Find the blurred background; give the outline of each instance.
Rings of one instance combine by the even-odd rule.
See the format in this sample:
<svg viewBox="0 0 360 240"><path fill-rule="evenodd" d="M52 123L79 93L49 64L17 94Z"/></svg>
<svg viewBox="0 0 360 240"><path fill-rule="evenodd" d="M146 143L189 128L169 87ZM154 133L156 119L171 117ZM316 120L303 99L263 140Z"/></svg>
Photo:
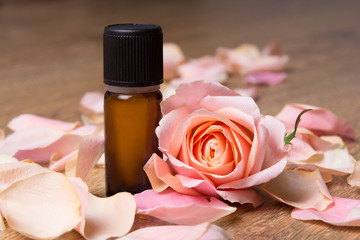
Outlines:
<svg viewBox="0 0 360 240"><path fill-rule="evenodd" d="M162 26L164 34L164 42L175 42L180 46L188 59L214 54L217 47L221 46L233 48L242 43L253 43L261 47L273 40L278 40L282 45L285 53L290 56L290 63L287 69L289 76L285 82L274 87L260 88L258 102L263 113L275 115L287 102L301 102L330 108L354 126L357 122L352 111L348 109L358 98L360 91L359 68L360 40L359 23L360 1L287 1L283 0L239 1L198 0L194 1L174 1L156 0L152 1L82 0L0 0L0 126L4 127L9 120L21 113L26 112L66 120L74 120L79 118L78 103L84 92L93 90L104 91L102 71L102 35L104 26L116 23L154 23ZM240 84L235 78L225 83L232 88Z"/></svg>

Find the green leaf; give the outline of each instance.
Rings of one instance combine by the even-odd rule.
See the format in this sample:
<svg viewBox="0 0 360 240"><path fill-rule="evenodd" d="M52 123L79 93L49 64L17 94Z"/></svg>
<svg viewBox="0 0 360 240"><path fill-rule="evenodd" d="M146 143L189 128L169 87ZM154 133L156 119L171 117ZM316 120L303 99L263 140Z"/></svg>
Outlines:
<svg viewBox="0 0 360 240"><path fill-rule="evenodd" d="M303 110L298 116L295 123L294 130L294 131L287 135L284 139L285 145L288 144L290 144L291 140L295 137L296 132L301 119L301 116L305 113L312 110L313 109L305 109L307 110Z"/></svg>

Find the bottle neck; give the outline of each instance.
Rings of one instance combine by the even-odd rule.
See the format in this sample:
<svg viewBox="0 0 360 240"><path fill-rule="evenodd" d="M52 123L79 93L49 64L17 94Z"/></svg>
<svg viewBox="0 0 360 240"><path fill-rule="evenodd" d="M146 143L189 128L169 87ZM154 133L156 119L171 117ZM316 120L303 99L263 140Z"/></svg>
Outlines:
<svg viewBox="0 0 360 240"><path fill-rule="evenodd" d="M116 86L106 85L107 90L110 92L117 93L121 93L125 94L130 93L130 94L137 93L142 93L155 92L159 90L160 90L160 85L149 86L143 87L120 87Z"/></svg>

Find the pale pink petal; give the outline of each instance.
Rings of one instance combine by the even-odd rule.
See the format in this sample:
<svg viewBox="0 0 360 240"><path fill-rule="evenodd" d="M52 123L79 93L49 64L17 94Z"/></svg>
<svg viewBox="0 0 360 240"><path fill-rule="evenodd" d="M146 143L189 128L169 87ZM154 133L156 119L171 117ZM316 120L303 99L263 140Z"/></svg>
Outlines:
<svg viewBox="0 0 360 240"><path fill-rule="evenodd" d="M264 55L262 56L257 58L251 59L246 59L245 61L241 59L234 59L234 63L236 66L237 64L240 69L240 73L245 75L250 73L257 72L283 71L285 67L289 60L289 56L285 55L279 56L270 56Z"/></svg>
<svg viewBox="0 0 360 240"><path fill-rule="evenodd" d="M262 84L269 85L271 86L276 85L282 82L286 79L287 75L286 73L280 72L253 72L255 73L251 73L245 76L244 81L247 84L257 85Z"/></svg>
<svg viewBox="0 0 360 240"><path fill-rule="evenodd" d="M258 47L252 44L243 44L234 49L218 48L217 51L217 56L218 56L225 61L232 67L234 72L237 72L245 75L252 72L279 71L283 70L290 58L286 55L275 55L261 54L261 53Z"/></svg>
<svg viewBox="0 0 360 240"><path fill-rule="evenodd" d="M179 66L178 70L179 78L173 79L171 82L173 85L178 86L182 84L201 80L213 82L217 82L221 83L225 81L228 77L227 72L227 66L219 59L215 57L211 56L205 56L198 59L193 59Z"/></svg>
<svg viewBox="0 0 360 240"><path fill-rule="evenodd" d="M86 126L81 126L75 129L68 133L75 135L84 136L85 136L93 134L95 134L99 127L96 125L84 125Z"/></svg>
<svg viewBox="0 0 360 240"><path fill-rule="evenodd" d="M50 160L51 157L54 152L61 152L64 156L76 150L81 140L81 136L69 134L65 134L56 140L52 142L47 139L43 142L34 142L33 144L25 146L19 149L13 156L19 160L30 159L40 164L47 164Z"/></svg>
<svg viewBox="0 0 360 240"><path fill-rule="evenodd" d="M16 162L1 163L0 166L0 191L5 189L11 185L12 184L21 180L43 173L51 172L49 169L42 167L39 165L34 163L20 162Z"/></svg>
<svg viewBox="0 0 360 240"><path fill-rule="evenodd" d="M128 233L133 225L136 209L136 203L133 196L129 193L124 192L116 194L110 197L104 198L100 198L88 193L87 185L79 178L70 178L73 185L82 203L81 210L82 218L81 223L77 226L76 230L83 235L86 239L99 240L122 236Z"/></svg>
<svg viewBox="0 0 360 240"><path fill-rule="evenodd" d="M53 156L50 160L49 169L51 170L60 172L65 170L65 167L68 161L72 159L76 159L78 154L78 150L74 150L76 151L71 152L68 154L55 161L53 158Z"/></svg>
<svg viewBox="0 0 360 240"><path fill-rule="evenodd" d="M266 182L276 177L282 172L286 165L286 158L283 158L278 162L270 167L267 168L255 174L242 179L237 180L227 183L225 183L217 187L217 189L225 190L226 189L242 189L252 187Z"/></svg>
<svg viewBox="0 0 360 240"><path fill-rule="evenodd" d="M178 86L175 86L170 83L164 83L160 85L160 90L162 94L163 100L165 100L169 97L175 94L176 92L176 90Z"/></svg>
<svg viewBox="0 0 360 240"><path fill-rule="evenodd" d="M19 130L10 135L4 140L0 144L0 153L7 153L13 156L19 160L30 159L38 163L43 164L47 164L52 156L55 152L59 152L63 155L66 155L71 152L77 149L79 143L81 139L81 136L68 133L54 129L42 127L32 127Z"/></svg>
<svg viewBox="0 0 360 240"><path fill-rule="evenodd" d="M333 225L342 226L360 226L360 200L349 199L332 196L334 203L329 206L326 210L322 211L317 211L313 209L307 209L303 210L299 209L294 209L291 214L293 218L300 220L320 220Z"/></svg>
<svg viewBox="0 0 360 240"><path fill-rule="evenodd" d="M83 110L88 113L94 114L103 113L103 98L104 98L102 93L98 92L88 92L84 94L80 101L80 105Z"/></svg>
<svg viewBox="0 0 360 240"><path fill-rule="evenodd" d="M258 107L257 105L253 99L249 97L239 96L206 96L202 98L202 99L199 103L201 107L206 109L210 111L214 111L219 109L222 108L234 108L245 113L250 115L254 117L260 116L260 112ZM237 123L241 124L241 120Z"/></svg>
<svg viewBox="0 0 360 240"><path fill-rule="evenodd" d="M282 53L282 51L280 43L277 41L273 41L267 45L263 48L261 52L262 52L263 55L281 55Z"/></svg>
<svg viewBox="0 0 360 240"><path fill-rule="evenodd" d="M225 200L227 200L233 203L239 203L243 204L248 203L252 204L254 208L255 208L263 204L263 200L261 198L255 191L250 188L249 189L231 190L217 190L216 192Z"/></svg>
<svg viewBox="0 0 360 240"><path fill-rule="evenodd" d="M93 136L87 136L85 137L84 137L80 144L79 149L76 167L76 171L75 175L76 177L80 177L85 182L87 178L89 173L93 168L96 164L104 152L104 139L103 137Z"/></svg>
<svg viewBox="0 0 360 240"><path fill-rule="evenodd" d="M340 137L333 136L329 137L319 137L315 135L309 131L304 131L303 129L299 128L295 138L292 140L292 144L291 149L289 153L289 162L301 165L301 164L306 165L311 164L316 166L320 168L322 172L326 172L331 173L335 175L343 175L348 174L353 172L355 161L348 151L346 147L342 141Z"/></svg>
<svg viewBox="0 0 360 240"><path fill-rule="evenodd" d="M153 154L149 160L144 167L146 173L154 190L159 192L165 190L169 185L175 190L180 193L191 195L200 195L199 193L192 189L187 188L183 186L180 180L176 177L174 175L168 164L156 154Z"/></svg>
<svg viewBox="0 0 360 240"><path fill-rule="evenodd" d="M167 99L161 103L162 114L166 114L175 109L186 105L191 112L200 108L199 103L202 98L206 96L239 96L229 89L219 83L213 82L198 81L193 83L183 85L178 88L175 95L171 96Z"/></svg>
<svg viewBox="0 0 360 240"><path fill-rule="evenodd" d="M240 94L241 96L250 97L254 99L256 98L257 94L257 89L254 87L251 87L247 88L237 88L233 89L234 92Z"/></svg>
<svg viewBox="0 0 360 240"><path fill-rule="evenodd" d="M81 221L80 212L80 201L76 193L69 180L63 174L53 172L38 174L20 181L15 182L9 187L0 193L0 210L11 228L31 238L46 239L55 238L73 229Z"/></svg>
<svg viewBox="0 0 360 240"><path fill-rule="evenodd" d="M31 114L22 114L17 117L13 118L7 125L11 130L16 131L26 128L31 127L36 127L34 126L53 128L58 130L65 131L67 132L72 130L79 126L81 124L78 122L67 122L54 119L47 118Z"/></svg>
<svg viewBox="0 0 360 240"><path fill-rule="evenodd" d="M360 187L360 165L358 161L355 161L354 171L353 169L353 171L347 179L348 184L352 186L356 186Z"/></svg>
<svg viewBox="0 0 360 240"><path fill-rule="evenodd" d="M355 138L355 132L353 128L348 125L345 121L341 120L333 113L327 109L309 105L301 104L287 104L276 116L279 120L283 122L289 130L294 128L294 124L296 119L300 112L306 109L313 109L302 116L299 126L321 134L332 134L350 138L353 139Z"/></svg>
<svg viewBox="0 0 360 240"><path fill-rule="evenodd" d="M292 206L297 207L302 209L313 208L321 211L326 209L333 201L324 181L323 180L319 170L311 171L300 169L287 169L277 177L262 185L262 189L270 195L280 201Z"/></svg>
<svg viewBox="0 0 360 240"><path fill-rule="evenodd" d="M186 107L181 107L179 108L174 110L167 114L161 119L159 123L159 127L156 128L156 134L159 140L159 146L160 148L169 149L170 147L170 143L171 139L173 136L173 134L178 126L190 113L189 109Z"/></svg>
<svg viewBox="0 0 360 240"><path fill-rule="evenodd" d="M0 153L0 164L3 163L7 163L18 162L18 160L10 155L6 153L2 153L1 155Z"/></svg>
<svg viewBox="0 0 360 240"><path fill-rule="evenodd" d="M0 213L0 232L5 230L6 228L6 226L3 218L1 212Z"/></svg>
<svg viewBox="0 0 360 240"><path fill-rule="evenodd" d="M169 80L173 78L177 75L177 70L180 64L181 64L185 61L185 57L181 49L177 44L171 43L164 43L163 46L163 58L164 66L163 64L164 72L164 79L165 81Z"/></svg>
<svg viewBox="0 0 360 240"><path fill-rule="evenodd" d="M199 196L192 196L180 194L171 189L167 189L159 193L152 190L147 190L134 196L135 198L139 214L144 214L153 216L165 221L178 224L194 225L204 222L211 222L219 219L236 211L236 208L228 206L228 205L215 198L210 198L210 201L203 197Z"/></svg>
<svg viewBox="0 0 360 240"><path fill-rule="evenodd" d="M185 240L183 239L190 240L229 240L231 239L223 229L215 225L208 223L202 223L197 225L191 226L183 225L161 226L149 227L140 229L130 233L126 236L122 237L121 240L154 240L152 239L161 240Z"/></svg>

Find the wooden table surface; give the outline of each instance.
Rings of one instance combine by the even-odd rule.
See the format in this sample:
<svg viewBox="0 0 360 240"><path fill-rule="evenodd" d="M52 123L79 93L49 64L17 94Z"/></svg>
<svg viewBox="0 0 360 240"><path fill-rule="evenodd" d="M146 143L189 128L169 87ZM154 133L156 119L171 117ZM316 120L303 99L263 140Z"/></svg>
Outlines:
<svg viewBox="0 0 360 240"><path fill-rule="evenodd" d="M178 43L188 58L194 58L213 53L218 46L235 47L241 43L248 42L262 46L275 38L284 45L284 52L290 55L291 59L288 69L289 77L285 82L273 87L263 87L259 89L257 102L263 114L276 114L286 103L293 102L306 103L330 109L356 129L357 135L356 141L348 143L350 151L356 159L360 160L360 97L360 1L283 1L218 1L214 0L182 1L118 1L54 0L50 1L0 0L0 128L5 128L8 121L21 113L31 113L53 118L73 121L79 119L80 115L78 104L81 97L87 91L104 91L102 72L102 32L105 25L116 23L133 22L156 23L163 27L164 41ZM360 228L352 227L337 227L314 221L305 222L293 220L290 215L292 208L264 196L266 204L255 209L247 205L240 206L237 212L215 223L224 228L235 239L360 239ZM360 199L360 190L346 185L345 177L336 177L334 182L329 184L330 191L333 195ZM91 191L103 196L103 170L96 175L89 182ZM163 224L158 220L150 218L146 220L137 219L134 228ZM0 234L0 239L27 239L12 230L8 229ZM72 230L58 239L82 239L79 234ZM232 79L226 84L230 87L237 87L241 85L239 79Z"/></svg>

